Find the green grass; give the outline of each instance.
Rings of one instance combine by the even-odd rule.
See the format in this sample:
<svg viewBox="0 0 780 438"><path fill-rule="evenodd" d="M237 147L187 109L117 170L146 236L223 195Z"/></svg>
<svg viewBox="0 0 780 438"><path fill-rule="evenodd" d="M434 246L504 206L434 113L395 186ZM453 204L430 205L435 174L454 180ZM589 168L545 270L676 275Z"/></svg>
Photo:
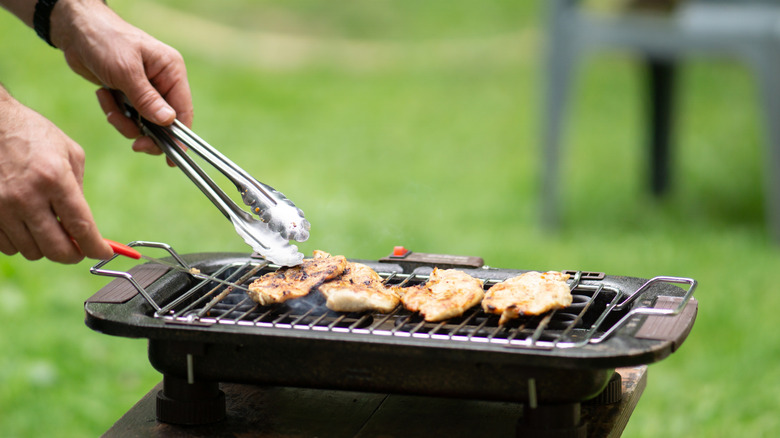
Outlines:
<svg viewBox="0 0 780 438"><path fill-rule="evenodd" d="M546 231L539 223L541 45L544 33L541 2L379 1L346 6L314 1L217 3L172 0L153 2L111 1L119 14L181 50L187 60L196 108L194 130L257 177L279 189L301 206L313 224L311 240L299 246L306 254L317 248L357 258L379 258L399 243L418 251L482 256L491 266L536 269L584 269L631 276L680 275L699 279L700 312L693 332L680 351L649 369L649 385L623 436L772 436L780 427L776 390L780 385L780 332L774 326L780 295L772 275L780 266L780 251L769 240L763 214L764 145L754 83L748 71L733 63L696 61L681 69L678 145L675 149L674 192L660 201L646 194L640 71L630 58L602 55L585 64L577 77L566 136L562 181L562 228ZM161 378L147 361L145 341L110 337L93 332L83 325L82 302L107 282L88 273L90 260L72 267L3 256L0 260L0 426L6 436L95 436L104 431ZM94 97L94 86L69 72L59 52L49 48L8 14L0 14L0 80L20 99L57 123L87 150L85 192L104 235L118 241L151 240L168 242L181 252L247 250L226 221L176 169L167 169L160 158L131 153L130 144L107 125ZM299 38L282 50L263 45L280 34Z"/></svg>

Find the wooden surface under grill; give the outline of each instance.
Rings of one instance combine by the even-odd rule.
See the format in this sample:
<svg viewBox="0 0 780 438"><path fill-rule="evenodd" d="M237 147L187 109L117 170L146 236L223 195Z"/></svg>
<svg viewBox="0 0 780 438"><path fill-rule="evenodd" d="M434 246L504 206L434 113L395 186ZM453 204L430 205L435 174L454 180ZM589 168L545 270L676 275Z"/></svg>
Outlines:
<svg viewBox="0 0 780 438"><path fill-rule="evenodd" d="M248 436L255 437L419 437L446 436L451 438L480 436L503 437L515 437L515 427L522 413L522 406L515 403L493 402L425 397L277 387L266 387L238 384L222 384L221 389L226 393L227 419L218 423L205 426L177 426L158 422L155 417L156 393L163 388L160 383L148 393L128 412L105 433L104 437L220 437ZM582 404L582 420L588 422L588 437L620 437L647 383L647 366L616 369L622 378L622 398L620 402L602 406Z"/></svg>

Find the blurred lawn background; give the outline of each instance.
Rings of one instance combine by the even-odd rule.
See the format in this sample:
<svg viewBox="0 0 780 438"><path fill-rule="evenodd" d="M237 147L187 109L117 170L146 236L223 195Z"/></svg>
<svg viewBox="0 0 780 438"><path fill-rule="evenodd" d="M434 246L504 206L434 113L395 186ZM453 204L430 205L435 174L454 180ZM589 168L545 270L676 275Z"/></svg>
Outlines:
<svg viewBox="0 0 780 438"><path fill-rule="evenodd" d="M316 248L356 258L380 258L400 244L417 251L482 256L490 266L531 269L578 269L649 278L658 275L690 276L699 280L700 313L692 333L680 352L650 367L648 385L624 437L690 437L773 436L780 430L777 391L780 386L780 332L775 325L779 302L775 274L780 266L780 248L769 241L763 214L764 146L754 84L748 71L735 64L699 61L682 68L674 193L658 201L646 192L640 70L630 58L603 55L584 65L575 87L563 171L563 227L553 234L539 226L539 146L541 59L544 40L544 2L451 0L443 1L378 0L340 4L313 0L273 1L112 0L110 5L129 21L180 50L187 61L195 105L195 131L262 181L279 189L304 209L313 226L311 240L298 246L308 255ZM161 378L147 361L145 341L104 336L85 327L82 303L108 281L89 274L90 260L72 267L5 256L0 259L0 425L3 436L99 436ZM16 98L50 118L88 151L84 189L104 236L120 241L147 240L168 242L180 252L248 251L230 225L177 169L167 169L161 158L132 153L129 143L107 124L94 96L95 87L68 71L60 52L49 48L13 17L0 13L0 79Z"/></svg>

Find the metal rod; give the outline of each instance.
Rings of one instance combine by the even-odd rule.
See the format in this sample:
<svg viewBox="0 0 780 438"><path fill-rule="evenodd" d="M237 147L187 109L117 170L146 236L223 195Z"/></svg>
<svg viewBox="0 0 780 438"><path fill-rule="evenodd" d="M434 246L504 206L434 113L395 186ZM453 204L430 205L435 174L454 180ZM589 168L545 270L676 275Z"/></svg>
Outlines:
<svg viewBox="0 0 780 438"><path fill-rule="evenodd" d="M603 289L603 285L599 285L598 289L590 296L583 308L577 315L575 319L569 324L567 326L556 341L554 345L555 347L561 340L565 339L582 319L587 312L595 301ZM580 341L583 345L587 343L592 335L593 331L588 331L589 335L582 341Z"/></svg>
<svg viewBox="0 0 780 438"><path fill-rule="evenodd" d="M329 330L331 330L347 316L344 314L343 314L341 315L329 325L327 326Z"/></svg>
<svg viewBox="0 0 780 438"><path fill-rule="evenodd" d="M256 310L259 306L260 305L255 303L254 305L242 314L236 318L236 321L240 321L242 320ZM246 301L246 299L241 301L241 303L247 302Z"/></svg>
<svg viewBox="0 0 780 438"><path fill-rule="evenodd" d="M412 318L412 314L409 314L404 317L400 320L404 322L398 323L397 321L395 326L391 331L390 329L390 333L394 334L398 332L403 325L404 325Z"/></svg>
<svg viewBox="0 0 780 438"><path fill-rule="evenodd" d="M497 324L497 326L491 332L487 337L488 340L492 340L500 331L505 330L509 330L503 325ZM495 320L496 319L500 319L499 317L495 316L490 316L490 318L486 318L480 326L479 329L481 329L486 325L488 320L491 318Z"/></svg>
<svg viewBox="0 0 780 438"><path fill-rule="evenodd" d="M447 321L445 320L446 321L442 321L438 324L433 329L428 332L429 336L431 336L435 334L445 325Z"/></svg>
<svg viewBox="0 0 780 438"><path fill-rule="evenodd" d="M535 345L538 340L545 331L555 311L552 312L545 315L537 326L534 332L530 338L531 345Z"/></svg>
<svg viewBox="0 0 780 438"><path fill-rule="evenodd" d="M395 309L386 315L381 319L377 322L376 322L369 328L369 332L372 332L377 328L381 326L398 313L402 307L402 305L398 305Z"/></svg>
<svg viewBox="0 0 780 438"><path fill-rule="evenodd" d="M251 262L247 262L227 278L224 280L227 282L232 282L233 286L226 286L224 291L219 294L215 297L199 312L198 316L203 316L208 312L218 303L231 293L232 293L234 287L240 287L250 278L263 268L268 265L268 262L263 263L254 267L234 281L233 278L239 275L244 270L251 266ZM216 286L210 293L212 293L220 287Z"/></svg>
<svg viewBox="0 0 780 438"><path fill-rule="evenodd" d="M311 308L305 313L300 316L291 322L291 326L294 326L299 322L312 313L315 309L316 308Z"/></svg>
<svg viewBox="0 0 780 438"><path fill-rule="evenodd" d="M327 316L327 313L323 313L323 314L319 316L316 320L309 324L308 327L311 328L315 327L321 321Z"/></svg>
<svg viewBox="0 0 780 438"><path fill-rule="evenodd" d="M413 335L414 334L418 331L424 326L425 326L426 322L427 321L423 320L415 326L412 330L408 331L408 333Z"/></svg>
<svg viewBox="0 0 780 438"><path fill-rule="evenodd" d="M262 321L265 317L270 315L272 313L273 309L269 309L264 313L259 316L252 321L256 324Z"/></svg>
<svg viewBox="0 0 780 438"><path fill-rule="evenodd" d="M353 324L349 326L349 330L351 331L355 328L359 327L362 322L367 319L370 318L370 315L366 314L364 314L357 320Z"/></svg>
<svg viewBox="0 0 780 438"><path fill-rule="evenodd" d="M291 314L292 314L293 310L289 310L289 311L279 316L274 320L270 323L275 326L280 322L286 318Z"/></svg>
<svg viewBox="0 0 780 438"><path fill-rule="evenodd" d="M187 371L187 380L188 384L194 384L194 362L193 355L189 353L186 355Z"/></svg>

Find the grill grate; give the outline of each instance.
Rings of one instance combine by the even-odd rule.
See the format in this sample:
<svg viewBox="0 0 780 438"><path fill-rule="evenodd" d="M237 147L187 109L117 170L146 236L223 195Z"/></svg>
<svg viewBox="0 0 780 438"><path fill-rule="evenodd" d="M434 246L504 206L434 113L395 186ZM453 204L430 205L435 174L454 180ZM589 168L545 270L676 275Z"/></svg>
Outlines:
<svg viewBox="0 0 780 438"><path fill-rule="evenodd" d="M137 241L128 245L163 249L169 252L177 264L155 259L159 263L187 273L187 284L177 290L167 302L158 303L131 273L106 269L105 265L115 258L102 261L89 270L94 274L126 279L153 308L151 316L170 324L200 326L225 325L314 332L330 332L359 337L376 336L439 341L451 341L532 349L568 349L601 343L623 327L634 326L645 316L678 316L692 298L697 282L690 278L658 276L646 281L634 290L606 278L604 274L584 271L565 271L572 275L568 282L574 299L571 306L539 316L523 316L502 326L498 325L499 315L485 314L478 304L460 317L433 323L424 321L420 315L407 311L400 305L389 314L369 313L337 313L326 308L324 297L318 292L277 305L262 307L252 301L245 293L246 287L253 279L279 268L256 258L240 258L211 265L208 275L195 271L168 244ZM387 285L406 287L425 283L430 275L404 272L400 265L369 262ZM687 284L688 288L672 308L657 307L652 299L638 299L659 283ZM482 280L486 289L515 275L519 271L466 269L472 275Z"/></svg>
<svg viewBox="0 0 780 438"><path fill-rule="evenodd" d="M316 292L306 297L267 307L259 306L246 295L244 287L258 276L274 270L272 266L254 261L222 266L211 276L237 284L232 288L216 281L202 280L155 313L155 317L177 324L223 324L293 330L325 331L357 335L388 336L478 343L501 344L514 347L539 349L572 348L603 341L609 329L608 318L613 325L625 312L614 312L627 295L619 290L593 281L583 281L581 272L576 272L569 281L573 297L572 306L539 316L522 317L502 326L498 325L499 315L485 314L478 305L467 311L463 316L440 322L426 322L420 315L407 311L400 305L389 314L369 313L341 313L326 309L324 296ZM378 273L387 285L405 287L425 283L430 276L389 271ZM504 280L482 278L485 289Z"/></svg>

